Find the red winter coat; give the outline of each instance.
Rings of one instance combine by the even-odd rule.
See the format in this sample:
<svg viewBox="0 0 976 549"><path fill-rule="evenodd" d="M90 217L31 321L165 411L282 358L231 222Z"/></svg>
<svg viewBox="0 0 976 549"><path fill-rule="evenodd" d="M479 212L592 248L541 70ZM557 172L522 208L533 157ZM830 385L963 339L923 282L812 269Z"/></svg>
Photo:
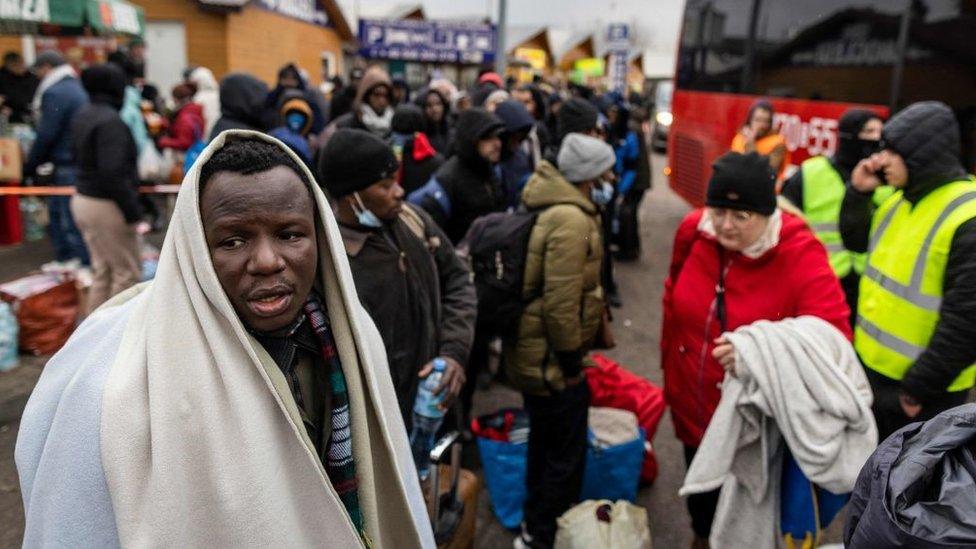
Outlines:
<svg viewBox="0 0 976 549"><path fill-rule="evenodd" d="M677 231L669 276L665 283L662 340L662 366L664 371L665 397L670 407L677 437L686 445L697 448L721 397L720 384L724 376L724 369L712 356L714 341L721 333L714 307L719 270L719 245L715 239L697 230L704 210L696 210L686 216ZM737 252L725 252L725 262L729 267L725 278L727 329L731 331L759 320L778 320L806 315L816 316L832 324L850 339L849 310L840 285L829 264L826 251L801 219L784 212L779 244L758 258L750 259Z"/></svg>
<svg viewBox="0 0 976 549"><path fill-rule="evenodd" d="M180 151L186 151L198 140L202 138L205 127L202 106L195 103L189 103L178 111L167 135L160 138L158 146L162 149L170 148Z"/></svg>

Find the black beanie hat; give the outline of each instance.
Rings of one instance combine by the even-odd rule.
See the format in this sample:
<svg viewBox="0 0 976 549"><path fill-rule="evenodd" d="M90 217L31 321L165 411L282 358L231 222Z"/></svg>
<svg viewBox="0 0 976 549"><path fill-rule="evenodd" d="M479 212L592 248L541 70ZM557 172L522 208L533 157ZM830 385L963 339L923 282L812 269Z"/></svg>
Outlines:
<svg viewBox="0 0 976 549"><path fill-rule="evenodd" d="M585 133L596 128L598 119L598 111L592 104L585 100L580 98L573 98L563 103L557 114L557 129L559 134L560 140L570 133Z"/></svg>
<svg viewBox="0 0 976 549"><path fill-rule="evenodd" d="M706 206L755 212L765 216L773 215L777 205L775 190L775 175L767 158L754 152L746 154L729 152L717 159L713 166L713 173L708 185Z"/></svg>
<svg viewBox="0 0 976 549"><path fill-rule="evenodd" d="M381 180L395 176L398 166L398 162L392 150L382 139L367 131L358 129L339 129L330 139L322 152L318 165L318 180L332 198L337 199L369 187Z"/></svg>

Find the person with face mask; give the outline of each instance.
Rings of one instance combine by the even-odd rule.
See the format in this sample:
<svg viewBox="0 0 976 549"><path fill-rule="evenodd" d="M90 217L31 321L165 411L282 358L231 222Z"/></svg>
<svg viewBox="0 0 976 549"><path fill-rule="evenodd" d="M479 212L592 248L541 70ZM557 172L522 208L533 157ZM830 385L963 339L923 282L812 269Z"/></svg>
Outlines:
<svg viewBox="0 0 976 549"><path fill-rule="evenodd" d="M332 122L322 136L323 146L338 129L346 128L366 130L383 139L387 138L391 132L394 109L392 104L393 98L393 87L391 79L387 72L378 66L373 66L366 71L358 85L357 92L350 111Z"/></svg>
<svg viewBox="0 0 976 549"><path fill-rule="evenodd" d="M530 424L526 485L528 494L524 507L525 522L514 547L552 547L556 530L556 519L578 501L582 484L586 450L587 417L590 395L582 368L601 324L604 307L600 273L603 254L599 207L611 197L615 156L611 147L600 139L572 133L564 141L559 153L559 169L543 160L524 188L521 201L531 210L540 212L530 234L524 273L524 296L534 296L526 305L520 322L517 340L504 346L506 372L513 387L521 391Z"/></svg>
<svg viewBox="0 0 976 549"><path fill-rule="evenodd" d="M280 140L299 156L306 165L311 166L312 158L311 149L307 138L312 128L314 115L311 107L301 93L286 93L282 98L283 102L280 111L280 118L283 124L268 133Z"/></svg>
<svg viewBox="0 0 976 549"><path fill-rule="evenodd" d="M264 100L264 128L273 128L279 126L280 109L287 96L301 95L310 107L312 114L312 121L310 133L316 135L322 132L326 126L325 113L322 112L317 96L317 91L308 86L307 74L294 63L289 63L279 70L277 83L274 89L269 92Z"/></svg>
<svg viewBox="0 0 976 549"><path fill-rule="evenodd" d="M913 104L890 119L882 130L882 150L856 164L842 205L839 225L845 248L869 254L860 287L855 345L875 394L874 411L882 439L911 422L928 420L944 410L962 404L976 381L976 323L972 322L976 304L976 182L960 163L960 130L952 110L942 102L928 101ZM885 181L898 191L878 207L872 196Z"/></svg>
<svg viewBox="0 0 976 549"><path fill-rule="evenodd" d="M831 269L825 250L802 219L777 208L774 174L765 158L757 153L742 154L730 152L716 160L707 192L706 207L689 213L677 229L669 273L664 289L661 354L666 399L670 407L677 437L683 442L686 465L691 463L721 398L721 385L726 369L735 363L735 350L722 334L763 320L774 321L810 315L828 322L850 340L849 310L837 278ZM695 538L694 547L707 547L719 494L717 490L689 496L687 502Z"/></svg>
<svg viewBox="0 0 976 549"><path fill-rule="evenodd" d="M734 152L744 153L755 152L766 157L776 173L777 181L781 181L784 177L786 168L791 164L791 156L784 137L774 130L773 125L775 112L771 103L766 100L758 100L750 108L747 115L745 124L733 139L730 150Z"/></svg>
<svg viewBox="0 0 976 549"><path fill-rule="evenodd" d="M442 228L453 243L457 244L464 236L475 219L489 213L505 210L505 195L499 180L498 165L501 158L502 144L500 138L504 125L496 116L480 108L464 111L458 118L454 156L444 163L424 186L408 196L408 201L425 209Z"/></svg>
<svg viewBox="0 0 976 549"><path fill-rule="evenodd" d="M449 408L458 396L465 380L464 370L472 340L477 309L475 290L467 267L456 254L450 240L423 210L404 203L404 192L395 179L398 170L397 161L390 147L377 137L363 130L344 129L337 131L323 151L318 167L319 179L330 196L360 299L376 323L385 345L392 381L407 430L411 430L412 410L420 381L432 372L434 358L442 358L448 364L438 391L445 393L445 406Z"/></svg>
<svg viewBox="0 0 976 549"><path fill-rule="evenodd" d="M838 127L838 150L832 157L820 156L813 157L803 162L799 170L784 183L781 194L803 212L808 223L827 250L832 268L841 282L848 304L852 311L851 324L855 321L860 278L864 271L866 256L852 252L844 247L839 228L839 220L842 201L850 181L851 172L858 162L879 150L882 122L879 116L871 111L863 109L850 109L840 117ZM873 201L879 205L895 191L890 186L882 186L874 192Z"/></svg>

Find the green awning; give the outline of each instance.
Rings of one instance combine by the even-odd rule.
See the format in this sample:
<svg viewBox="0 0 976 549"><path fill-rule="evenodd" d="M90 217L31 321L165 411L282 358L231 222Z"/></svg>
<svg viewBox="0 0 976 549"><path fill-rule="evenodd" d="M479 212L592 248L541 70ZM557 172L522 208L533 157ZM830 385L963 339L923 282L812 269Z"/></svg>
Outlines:
<svg viewBox="0 0 976 549"><path fill-rule="evenodd" d="M45 26L60 27L70 34L80 33L83 28L88 27L97 34L120 34L132 36L143 36L145 25L144 12L141 8L123 0L0 0L0 34L38 34Z"/></svg>

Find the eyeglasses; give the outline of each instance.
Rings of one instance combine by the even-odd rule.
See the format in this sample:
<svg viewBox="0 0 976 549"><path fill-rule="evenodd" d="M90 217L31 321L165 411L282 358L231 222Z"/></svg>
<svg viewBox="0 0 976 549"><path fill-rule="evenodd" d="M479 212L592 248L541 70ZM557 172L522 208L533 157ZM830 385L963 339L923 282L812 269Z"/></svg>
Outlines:
<svg viewBox="0 0 976 549"><path fill-rule="evenodd" d="M755 217L755 213L750 211L736 210L724 208L710 208L710 214L715 224L718 225L722 224L728 218L730 218L733 224L740 226L746 224Z"/></svg>

